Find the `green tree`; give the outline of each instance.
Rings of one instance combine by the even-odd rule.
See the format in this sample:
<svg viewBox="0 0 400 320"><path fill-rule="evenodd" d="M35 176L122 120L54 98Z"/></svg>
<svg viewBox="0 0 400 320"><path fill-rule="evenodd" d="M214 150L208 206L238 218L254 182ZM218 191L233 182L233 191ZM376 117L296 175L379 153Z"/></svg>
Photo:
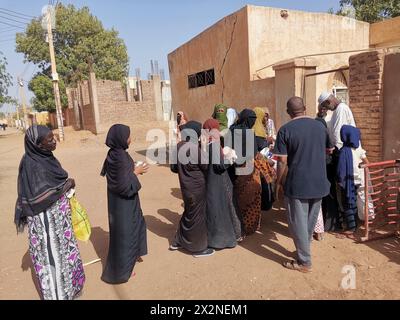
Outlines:
<svg viewBox="0 0 400 320"><path fill-rule="evenodd" d="M56 112L52 80L49 76L42 74L37 74L30 82L28 86L29 90L35 93L35 96L31 99L31 103L34 109L40 112L43 111ZM64 108L68 106L68 101L66 93L64 81L60 78L59 85L61 97L61 103Z"/></svg>
<svg viewBox="0 0 400 320"><path fill-rule="evenodd" d="M340 0L340 9L336 14L347 16L351 14L351 10L347 10L350 8L354 9L356 19L371 23L398 16L400 16L400 0Z"/></svg>
<svg viewBox="0 0 400 320"><path fill-rule="evenodd" d="M85 7L78 9L71 5L65 6L61 4L56 7L56 19L55 28L53 32L55 53L58 73L60 78L66 86L74 85L78 81L87 79L91 65L98 79L121 81L128 75L128 56L126 47L123 40L118 37L118 32L114 29L106 30L98 19L90 13L89 8ZM49 48L46 39L46 30L44 30L40 19L33 19L24 33L17 34L16 41L16 51L24 54L25 61L35 63L41 70L40 75L51 77ZM42 94L41 89L49 84L43 77L38 77L34 84L30 85L36 97L35 106L49 107L47 96Z"/></svg>
<svg viewBox="0 0 400 320"><path fill-rule="evenodd" d="M13 99L12 98L8 96L8 89L12 84L12 76L6 71L7 62L6 58L3 55L1 51L0 53L0 108L3 104L8 103L14 103Z"/></svg>

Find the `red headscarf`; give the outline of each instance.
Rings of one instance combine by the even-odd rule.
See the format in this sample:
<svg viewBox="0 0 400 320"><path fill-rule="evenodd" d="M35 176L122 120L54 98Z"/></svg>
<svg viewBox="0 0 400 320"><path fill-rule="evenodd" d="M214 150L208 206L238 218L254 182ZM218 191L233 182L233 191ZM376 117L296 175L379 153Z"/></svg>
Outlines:
<svg viewBox="0 0 400 320"><path fill-rule="evenodd" d="M203 129L208 130L206 133L209 142L215 141L219 141L220 137L219 127L220 129L219 121L215 119L208 119L203 125Z"/></svg>

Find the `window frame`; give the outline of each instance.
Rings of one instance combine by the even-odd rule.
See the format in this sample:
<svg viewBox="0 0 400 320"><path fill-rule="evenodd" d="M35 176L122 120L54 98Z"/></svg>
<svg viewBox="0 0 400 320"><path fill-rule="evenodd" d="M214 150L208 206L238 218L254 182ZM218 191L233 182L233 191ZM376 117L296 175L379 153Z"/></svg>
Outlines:
<svg viewBox="0 0 400 320"><path fill-rule="evenodd" d="M215 69L213 68L207 70L188 75L187 77L188 81L188 88L189 90L198 88L202 87L206 87L215 84Z"/></svg>

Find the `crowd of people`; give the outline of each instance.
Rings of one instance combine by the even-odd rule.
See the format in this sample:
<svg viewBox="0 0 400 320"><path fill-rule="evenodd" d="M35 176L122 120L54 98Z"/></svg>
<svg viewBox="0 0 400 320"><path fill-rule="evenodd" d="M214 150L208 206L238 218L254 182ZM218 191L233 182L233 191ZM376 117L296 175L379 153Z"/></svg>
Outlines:
<svg viewBox="0 0 400 320"><path fill-rule="evenodd" d="M368 161L360 143L360 132L356 127L350 108L327 92L319 97L319 111L316 119L306 116L306 108L301 97L292 97L287 104L287 112L292 119L276 132L269 108L244 109L240 113L222 104L216 105L210 119L202 123L190 119L182 112L177 113L177 131L176 162L171 164L171 171L178 174L184 205L184 211L169 249L173 251L183 249L197 258L213 255L216 250L232 248L260 230L262 213L271 210L275 201L281 199L283 190L289 227L296 247L297 259L283 263L284 267L308 273L312 270L310 246L312 239L322 240L325 230L351 237L356 229L358 218L363 218L365 198L363 172L358 165ZM15 221L18 231L28 228L29 250L43 299L75 299L82 291L85 280L83 265L71 221L71 209L67 196L76 185L53 154L57 144L52 131L46 127L34 125L25 132L25 153L20 163L18 179L18 196L15 212ZM105 283L115 284L126 283L134 274L134 267L147 253L146 225L140 203L139 194L141 187L139 177L150 169L147 164L135 162L127 151L131 142L130 128L123 125L113 125L107 134L106 145L110 148L100 174L107 180L110 240L107 260L101 278ZM326 122L327 110L334 111L331 120ZM371 205L370 216L375 216Z"/></svg>
<svg viewBox="0 0 400 320"><path fill-rule="evenodd" d="M216 249L232 248L260 229L262 211L270 211L275 200L280 198L283 192L287 212L289 228L296 246L297 260L284 263L287 268L304 272L311 272L311 261L310 244L313 238L322 242L325 232L333 232L340 238L353 238L359 221L364 219L365 192L364 172L360 165L368 162L365 150L361 148L360 131L356 126L351 109L332 94L325 92L319 96L317 118L306 116L306 107L300 97L292 97L287 104L287 112L292 119L277 132L268 108L243 109L240 113L221 104L216 105L212 117L203 124L189 119L182 111L177 114L177 154L187 153L189 158L171 165L171 170L178 174L184 202L184 211L170 250L184 249L198 258L213 255ZM368 201L370 219L374 218L373 201ZM251 172L240 171L248 162L253 164ZM332 118L327 122L328 110L332 112ZM193 131L195 135L183 134L187 130ZM232 153L236 155L232 161Z"/></svg>
<svg viewBox="0 0 400 320"><path fill-rule="evenodd" d="M179 112L177 117L178 137L177 153L182 155L182 150L195 151L190 154L188 161L179 161L171 165L171 170L178 174L184 203L184 212L174 240L173 240L169 250L177 250L182 248L192 253L196 257L202 257L214 254L215 249L233 248L247 237L260 229L262 210L269 211L274 201L272 184L275 179L274 162L270 152L275 140L275 130L273 122L269 117L269 110L260 108L251 109L245 109L239 114L233 109L218 103L215 108L211 118L202 124L196 121L189 121L183 112ZM254 166L254 170L245 174L236 174L237 169L244 167L250 161ZM194 131L194 135L184 134L186 130ZM247 150L247 145L251 145L251 151Z"/></svg>

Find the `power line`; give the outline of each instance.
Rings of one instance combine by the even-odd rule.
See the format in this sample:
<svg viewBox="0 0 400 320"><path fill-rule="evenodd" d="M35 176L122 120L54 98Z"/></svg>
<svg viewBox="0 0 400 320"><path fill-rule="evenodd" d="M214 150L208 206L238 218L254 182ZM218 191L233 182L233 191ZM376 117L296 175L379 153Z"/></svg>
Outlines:
<svg viewBox="0 0 400 320"><path fill-rule="evenodd" d="M6 14L10 16L12 16L16 18L25 20L29 21L33 20L31 18L27 18L16 15L1 9L0 8L0 13Z"/></svg>
<svg viewBox="0 0 400 320"><path fill-rule="evenodd" d="M21 13L11 10L4 8L0 8L0 10L11 12L19 15L31 18L35 18L36 17L32 16Z"/></svg>
<svg viewBox="0 0 400 320"><path fill-rule="evenodd" d="M25 25L29 24L29 22L23 22L10 18L0 15L0 20L1 18L14 22L19 23Z"/></svg>
<svg viewBox="0 0 400 320"><path fill-rule="evenodd" d="M6 31L10 31L16 28L14 27L3 27L5 28L0 28L0 32Z"/></svg>
<svg viewBox="0 0 400 320"><path fill-rule="evenodd" d="M25 28L21 26L14 25L6 22L0 21L0 23L10 26L17 28L19 28L25 30Z"/></svg>
<svg viewBox="0 0 400 320"><path fill-rule="evenodd" d="M9 33L9 35L12 35L16 33L17 31L17 29L13 30L8 30L0 31L0 35L1 34Z"/></svg>
<svg viewBox="0 0 400 320"><path fill-rule="evenodd" d="M13 30L4 30L0 31L0 34L3 34L8 33L13 34L15 31L15 34L18 30L19 29L15 29Z"/></svg>

